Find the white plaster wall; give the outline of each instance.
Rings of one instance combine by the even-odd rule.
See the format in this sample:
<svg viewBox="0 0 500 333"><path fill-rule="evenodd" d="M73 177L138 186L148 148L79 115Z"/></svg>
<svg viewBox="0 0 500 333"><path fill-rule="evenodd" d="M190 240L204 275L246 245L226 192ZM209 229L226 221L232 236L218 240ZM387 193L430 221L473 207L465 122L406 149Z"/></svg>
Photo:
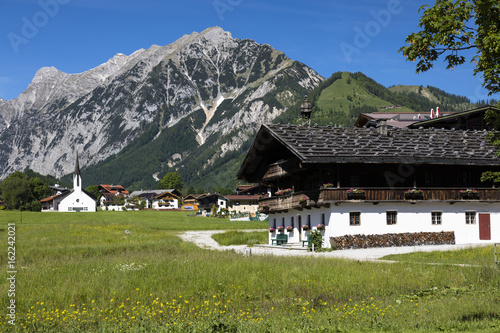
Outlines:
<svg viewBox="0 0 500 333"><path fill-rule="evenodd" d="M229 209L230 211L234 211L237 213L248 212L252 213L256 213L258 210L258 205L242 204L240 202L240 205L234 205L230 208Z"/></svg>
<svg viewBox="0 0 500 333"><path fill-rule="evenodd" d="M152 208L155 209L166 210L175 209L179 209L179 203L178 199L168 199L173 201L169 202L170 206L161 206L159 205L160 201L153 201Z"/></svg>
<svg viewBox="0 0 500 333"><path fill-rule="evenodd" d="M226 200L218 199L218 205L216 205L220 208L218 209L223 208L225 208L223 209L227 208L227 202Z"/></svg>
<svg viewBox="0 0 500 333"><path fill-rule="evenodd" d="M61 212L68 212L70 207L73 208L75 207L80 208L88 208L84 211L92 212L96 212L96 201L94 200L84 192L74 191L69 195L62 200L59 204L58 211Z"/></svg>
<svg viewBox="0 0 500 333"><path fill-rule="evenodd" d="M454 231L456 244L488 243L500 242L500 205L496 203L464 202L448 203L423 201L412 204L407 202L393 203L381 203L377 205L370 203L342 203L338 206L333 205L329 208L314 208L310 210L290 210L286 213L269 215L269 227L274 226L274 218L277 226L283 225L282 219L285 218L284 227L291 225L291 217L294 216L294 231L288 234L289 242L299 242L299 233L302 232L302 241L307 238L307 232L298 230L298 215L302 216L302 225L307 224L307 216L311 215L311 225L313 230L320 223L324 212L326 230L322 232L324 236L324 247L330 247L329 237L362 234L368 235L373 234ZM479 213L490 213L491 241L479 240ZM349 212L361 212L361 226L349 226ZM385 212L389 211L397 211L397 225L387 225ZM442 225L433 225L431 215L433 211L442 211ZM476 211L475 224L466 224L465 211ZM270 232L269 239L275 238L276 234Z"/></svg>
<svg viewBox="0 0 500 333"><path fill-rule="evenodd" d="M123 211L123 205L109 205L105 206L101 206L101 208L106 211Z"/></svg>

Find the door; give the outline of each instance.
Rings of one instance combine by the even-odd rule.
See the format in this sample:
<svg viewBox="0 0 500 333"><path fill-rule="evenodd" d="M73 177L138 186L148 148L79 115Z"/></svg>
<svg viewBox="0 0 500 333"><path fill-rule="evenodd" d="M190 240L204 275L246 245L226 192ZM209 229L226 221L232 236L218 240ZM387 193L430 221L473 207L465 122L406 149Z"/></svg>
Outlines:
<svg viewBox="0 0 500 333"><path fill-rule="evenodd" d="M480 240L491 240L490 219L490 214L479 214L479 236Z"/></svg>
<svg viewBox="0 0 500 333"><path fill-rule="evenodd" d="M298 230L299 238L299 242L302 242L302 222L301 215L299 215L298 218Z"/></svg>

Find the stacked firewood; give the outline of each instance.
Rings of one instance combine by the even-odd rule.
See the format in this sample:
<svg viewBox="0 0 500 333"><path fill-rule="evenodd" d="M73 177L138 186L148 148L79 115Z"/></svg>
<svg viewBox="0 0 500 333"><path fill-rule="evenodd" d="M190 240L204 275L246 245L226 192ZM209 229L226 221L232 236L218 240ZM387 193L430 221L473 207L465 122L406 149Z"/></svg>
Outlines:
<svg viewBox="0 0 500 333"><path fill-rule="evenodd" d="M406 246L427 245L455 244L455 237L454 232L443 232L431 232L409 233L390 234L370 235L348 235L337 237L330 237L330 242L333 249L356 249L361 248L384 247Z"/></svg>

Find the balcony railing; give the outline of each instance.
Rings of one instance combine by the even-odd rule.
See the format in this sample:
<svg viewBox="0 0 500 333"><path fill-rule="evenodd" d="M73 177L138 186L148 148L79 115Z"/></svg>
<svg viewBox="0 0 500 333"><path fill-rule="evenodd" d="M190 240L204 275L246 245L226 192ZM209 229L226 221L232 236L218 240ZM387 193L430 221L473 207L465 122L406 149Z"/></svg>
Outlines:
<svg viewBox="0 0 500 333"><path fill-rule="evenodd" d="M270 197L259 200L259 210L273 212L291 209L308 209L334 203L356 201L354 200L369 202L400 202L407 201L411 202L422 201L445 201L452 202L470 200L492 202L500 201L500 189L492 188L477 188L475 193L464 194L464 188L419 188L423 191L420 195L416 194L412 196L408 194L408 188L363 188L363 193L356 196L350 196L348 193L349 188L326 188L313 191L305 191L295 192L287 195ZM301 204L301 198L305 196L308 198L306 202Z"/></svg>

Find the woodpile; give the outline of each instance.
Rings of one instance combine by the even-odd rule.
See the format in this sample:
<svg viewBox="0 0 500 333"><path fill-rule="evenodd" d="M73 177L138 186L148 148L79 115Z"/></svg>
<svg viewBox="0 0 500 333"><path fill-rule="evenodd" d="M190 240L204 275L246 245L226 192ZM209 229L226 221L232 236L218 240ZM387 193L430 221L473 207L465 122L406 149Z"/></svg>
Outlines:
<svg viewBox="0 0 500 333"><path fill-rule="evenodd" d="M330 237L330 242L333 249L354 249L378 247L414 246L419 245L430 245L455 244L455 237L454 232L431 232L409 233L370 235L348 235L337 237Z"/></svg>

